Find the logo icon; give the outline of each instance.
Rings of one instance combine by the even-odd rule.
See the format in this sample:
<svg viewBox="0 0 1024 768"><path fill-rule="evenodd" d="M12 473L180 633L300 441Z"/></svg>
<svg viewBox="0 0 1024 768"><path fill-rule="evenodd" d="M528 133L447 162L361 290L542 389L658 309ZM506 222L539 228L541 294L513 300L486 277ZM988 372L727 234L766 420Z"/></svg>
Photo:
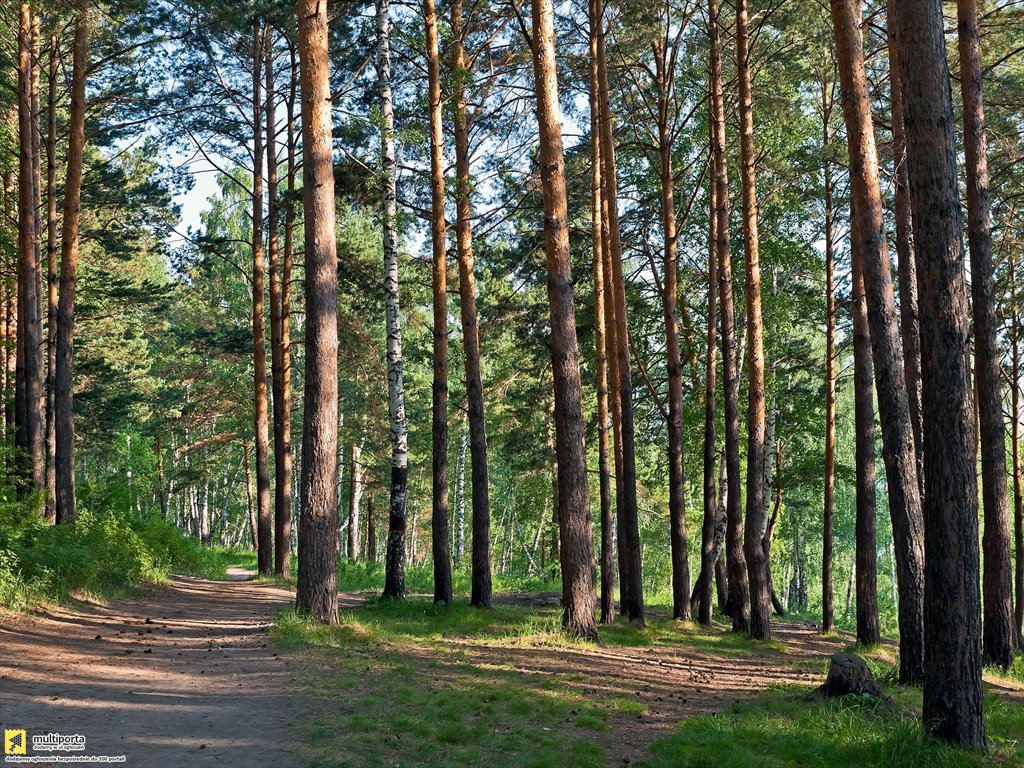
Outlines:
<svg viewBox="0 0 1024 768"><path fill-rule="evenodd" d="M27 740L26 731L22 729L20 730L6 729L4 737L4 753L8 755L27 755Z"/></svg>

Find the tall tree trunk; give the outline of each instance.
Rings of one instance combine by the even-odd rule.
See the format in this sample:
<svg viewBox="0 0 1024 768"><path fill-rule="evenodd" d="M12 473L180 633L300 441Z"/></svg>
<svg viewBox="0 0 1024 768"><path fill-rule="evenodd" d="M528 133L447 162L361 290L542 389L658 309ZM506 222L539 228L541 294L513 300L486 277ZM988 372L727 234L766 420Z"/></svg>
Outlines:
<svg viewBox="0 0 1024 768"><path fill-rule="evenodd" d="M456 507L457 527L454 535L455 553L454 557L456 566L460 566L464 560L465 546L465 472L469 438L469 433L467 428L461 436L457 468L456 487Z"/></svg>
<svg viewBox="0 0 1024 768"><path fill-rule="evenodd" d="M731 258L729 244L729 204L721 50L719 41L720 13L718 0L709 0L711 89L714 158L716 185L717 248L723 370L723 398L725 417L726 508L727 512L726 552L729 600L728 605L734 631L747 632L750 627L750 596L743 542L743 517L741 501L739 446L739 382Z"/></svg>
<svg viewBox="0 0 1024 768"><path fill-rule="evenodd" d="M984 556L983 589L983 661L1006 669L1013 663L1016 636L1013 621L1010 528L1006 478L1005 434L1001 382L1001 365L997 339L999 322L996 311L986 135L977 0L957 0L962 99L964 107L964 137L969 241L977 400L980 433L984 516L983 548Z"/></svg>
<svg viewBox="0 0 1024 768"><path fill-rule="evenodd" d="M45 487L45 455L40 395L42 384L39 353L41 337L39 311L40 264L37 248L35 134L36 129L33 111L32 13L29 3L22 3L20 11L19 46L19 130L20 152L19 179L19 219L17 387L20 395L16 409L21 417L17 427L17 446L21 453L20 489L30 494Z"/></svg>
<svg viewBox="0 0 1024 768"><path fill-rule="evenodd" d="M1024 647L1024 478L1022 474L1021 443L1021 422L1024 417L1021 408L1021 375L1020 360L1021 348L1020 299L1016 286L1016 260L1012 250L1008 256L1008 274L1010 291L1011 351L1011 404L1012 426L1011 437L1014 496L1014 515L1015 585L1014 606L1018 648Z"/></svg>
<svg viewBox="0 0 1024 768"><path fill-rule="evenodd" d="M612 624L615 616L615 565L609 427L608 348L608 276L604 269L605 261L604 244L607 238L604 228L604 203L601 153L601 122L599 90L597 28L600 23L599 6L600 0L589 0L589 81L591 145L591 173L594 297L595 349L595 364L598 426L600 514L600 623Z"/></svg>
<svg viewBox="0 0 1024 768"><path fill-rule="evenodd" d="M408 431L405 412L399 286L397 231L396 168L394 136L394 117L391 85L389 0L377 0L376 11L378 81L382 118L382 204L388 387L388 397L392 453L388 532L385 552L386 570L384 596L403 600L405 593L404 567L407 520Z"/></svg>
<svg viewBox="0 0 1024 768"><path fill-rule="evenodd" d="M258 524L256 518L254 492L252 479L251 464L249 456L249 448L247 442L243 442L243 466L245 478L248 519L251 537L251 543L254 550L256 549L258 542Z"/></svg>
<svg viewBox="0 0 1024 768"><path fill-rule="evenodd" d="M590 517L582 394L571 270L567 198L556 66L552 0L531 0L533 33L532 45L540 145L540 163L543 197L550 314L550 340L555 408L556 449L558 466L558 516L561 542L560 557L562 580L563 626L570 635L596 640L598 636L594 614L595 593L593 580L594 558Z"/></svg>
<svg viewBox="0 0 1024 768"><path fill-rule="evenodd" d="M377 548L376 521L373 496L372 492L367 501L366 544L364 554L366 560L371 563L376 563L377 559Z"/></svg>
<svg viewBox="0 0 1024 768"><path fill-rule="evenodd" d="M956 138L940 0L900 0L894 7L907 134L908 169L915 232L929 234L916 243L921 318L925 464L925 538L924 679L923 718L930 731L965 747L983 748L986 740L982 711L978 517L975 438L970 378L968 308L956 163Z"/></svg>
<svg viewBox="0 0 1024 768"><path fill-rule="evenodd" d="M332 147L332 123L326 4L315 0L298 0L303 153L303 192L305 235L305 294L306 316L304 406L301 467L301 504L298 550L297 610L325 623L337 624L336 558L338 549L338 514L336 506L338 367L336 223Z"/></svg>
<svg viewBox="0 0 1024 768"><path fill-rule="evenodd" d="M660 184L664 248L664 279L662 299L666 339L668 390L668 439L670 538L672 573L673 618L687 620L691 619L690 585L685 518L685 481L683 460L682 397L682 364L679 335L679 322L677 306L678 252L671 136L669 124L673 83L667 60L667 26L663 23L654 45L658 99L657 111Z"/></svg>
<svg viewBox="0 0 1024 768"><path fill-rule="evenodd" d="M836 404L836 312L835 289L835 245L833 223L833 185L831 165L831 140L832 84L826 71L822 79L822 118L824 161L824 229L826 272L826 349L824 482L822 568L822 632L834 631L833 548L834 499L835 487Z"/></svg>
<svg viewBox="0 0 1024 768"><path fill-rule="evenodd" d="M358 555L359 529L359 512L364 485L362 459L362 445L354 441L351 446L349 481L349 495L347 545L347 555L350 560L356 560Z"/></svg>
<svg viewBox="0 0 1024 768"><path fill-rule="evenodd" d="M765 505L764 471L765 454L765 400L763 330L756 188L754 132L752 109L749 32L748 27L748 0L736 0L737 75L740 95L739 102L742 197L745 261L745 297L747 325L748 407L747 476L746 515L744 534L744 550L749 578L751 614L749 632L756 639L770 639L771 587L767 560L762 545L762 533Z"/></svg>
<svg viewBox="0 0 1024 768"><path fill-rule="evenodd" d="M916 262L912 215L906 154L906 136L896 37L891 23L887 23L887 29L892 127L892 150L895 175L896 244L898 260L901 330L908 401L914 436L917 464L919 490L923 500L924 486L923 422L921 400L921 387L920 327L918 301ZM887 19L891 19L894 0L887 0Z"/></svg>
<svg viewBox="0 0 1024 768"><path fill-rule="evenodd" d="M448 434L447 411L448 397L447 286L445 191L439 42L434 0L423 0L423 12L426 35L430 137L432 213L431 217L433 306L432 469L432 545L434 576L434 602L450 604L452 600L452 585L448 514ZM471 384L467 384L467 393L471 391ZM474 508L478 502L474 492Z"/></svg>
<svg viewBox="0 0 1024 768"><path fill-rule="evenodd" d="M852 203L858 234L870 332L892 527L896 545L899 587L900 681L911 684L921 680L923 643L922 620L924 602L922 517L913 429L911 421L879 185L878 160L866 80L860 28L861 4L855 0L831 0L831 4L850 164Z"/></svg>
<svg viewBox="0 0 1024 768"><path fill-rule="evenodd" d="M5 328L4 369L5 387L4 418L5 438L17 444L16 424L17 360L17 314L18 300L17 279L4 283L4 322ZM13 203L8 210L12 215L16 215ZM13 470L17 472L17 460L15 456ZM8 467L12 467L10 458L6 463ZM9 191L13 189L13 181L8 188ZM17 275L17 266L14 271Z"/></svg>
<svg viewBox="0 0 1024 768"><path fill-rule="evenodd" d="M47 491L46 512L47 519L52 523L56 523L56 443L55 420L56 344L58 301L58 284L57 261L58 257L57 234L58 223L57 210L56 157L57 128L56 121L58 65L58 36L53 32L49 42L49 64L47 74L47 124L46 147L47 221L47 271L46 284L47 288L46 401L46 471L45 482Z"/></svg>
<svg viewBox="0 0 1024 768"><path fill-rule="evenodd" d="M265 54L266 145L267 163L268 223L267 253L270 282L269 288L271 327L271 356L275 477L274 496L274 574L281 577L290 579L291 502L292 460L291 454L290 375L286 369L290 366L288 319L289 312L287 299L290 293L284 278L279 247L279 228L280 210L278 192L278 159L276 147L277 128L274 71L274 47L268 35Z"/></svg>
<svg viewBox="0 0 1024 768"><path fill-rule="evenodd" d="M472 210L470 168L469 126L465 85L472 78L465 59L462 0L453 0L451 10L453 65L455 82L454 131L456 150L456 197L457 209L456 238L459 278L460 312L463 336L470 444L472 491L472 572L471 605L488 608L491 604L490 516L486 427L481 369L481 360L472 241Z"/></svg>
<svg viewBox="0 0 1024 768"><path fill-rule="evenodd" d="M259 536L257 549L258 571L261 576L271 576L274 571L273 523L269 474L269 424L266 364L266 341L264 313L265 275L263 236L263 145L261 85L263 66L263 51L267 41L266 27L262 22L256 21L252 41L253 159L252 208L252 250L253 262L252 285L252 328L254 384L254 436L257 514Z"/></svg>
<svg viewBox="0 0 1024 768"><path fill-rule="evenodd" d="M713 169L709 186L709 199L708 307L705 388L705 415L703 453L703 519L701 543L701 569L697 584L698 622L704 625L711 625L713 610L713 574L715 562L714 541L717 524L718 505L716 479L716 367L718 279L718 218L717 169Z"/></svg>
<svg viewBox="0 0 1024 768"><path fill-rule="evenodd" d="M616 491L617 503L618 561L620 574L620 610L627 619L642 624L644 620L644 603L637 501L632 384L630 372L626 301L618 209L617 176L603 20L604 2L600 0L597 29L597 54L601 123L602 159L605 198L608 202L608 258L611 264L609 278L615 318L614 353L616 360L613 370L618 385L612 389L616 450L621 456L621 471L617 473Z"/></svg>
<svg viewBox="0 0 1024 768"><path fill-rule="evenodd" d="M76 509L73 396L75 308L77 270L79 254L79 233L86 110L86 82L88 74L89 36L88 5L83 2L77 6L73 47L73 67L66 179L64 189L64 203L57 327L55 389L55 489L57 522L75 523Z"/></svg>
<svg viewBox="0 0 1024 768"><path fill-rule="evenodd" d="M862 269L863 247L855 217L851 215L852 224L851 241L853 292L851 298L851 311L853 324L856 491L855 541L856 615L857 640L864 645L875 645L881 641L877 601L876 471L873 387L873 370L871 352L871 342Z"/></svg>

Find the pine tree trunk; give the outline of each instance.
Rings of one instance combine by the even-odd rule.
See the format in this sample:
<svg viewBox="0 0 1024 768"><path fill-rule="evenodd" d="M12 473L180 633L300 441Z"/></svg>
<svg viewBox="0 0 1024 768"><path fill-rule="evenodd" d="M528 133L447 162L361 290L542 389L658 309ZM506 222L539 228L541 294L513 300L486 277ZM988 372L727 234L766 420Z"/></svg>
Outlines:
<svg viewBox="0 0 1024 768"><path fill-rule="evenodd" d="M968 222L977 399L980 432L984 529L982 542L984 557L983 586L983 662L1006 669L1013 663L1016 636L1013 621L1010 528L1006 478L1005 432L1001 380L1001 363L997 337L1000 323L996 309L987 151L977 0L957 0L962 99L964 107L964 136Z"/></svg>
<svg viewBox="0 0 1024 768"><path fill-rule="evenodd" d="M552 0L531 0L533 31L532 45L540 145L540 164L543 196L550 316L550 345L552 360L558 476L558 516L561 542L560 557L563 591L563 626L570 635L596 640L598 636L595 622L594 557L590 520L584 420L571 268L566 185L558 94Z"/></svg>
<svg viewBox="0 0 1024 768"><path fill-rule="evenodd" d="M720 13L718 0L709 0L710 34L711 97L713 132L713 145L716 185L719 296L721 313L721 335L725 437L726 508L727 512L726 555L728 579L728 605L734 631L748 632L750 626L750 595L745 554L743 548L743 517L741 501L739 446L739 383L731 259L729 244L729 204L721 50L719 42Z"/></svg>
<svg viewBox="0 0 1024 768"><path fill-rule="evenodd" d="M41 332L39 313L40 264L37 248L35 133L35 122L33 110L32 13L28 3L22 3L20 11L19 46L19 130L20 152L19 179L19 233L16 398L16 445L20 452L19 489L23 495L44 489L45 483L45 465L44 440L40 397L42 384L39 354Z"/></svg>
<svg viewBox="0 0 1024 768"><path fill-rule="evenodd" d="M1020 359L1021 349L1020 298L1016 286L1016 260L1012 250L1008 255L1008 274L1010 291L1011 351L1011 408L1012 424L1011 439L1014 494L1014 529L1015 571L1014 620L1017 633L1017 648L1024 647L1024 479L1022 475L1021 442L1021 421L1024 416L1021 409L1021 377Z"/></svg>
<svg viewBox="0 0 1024 768"><path fill-rule="evenodd" d="M469 134L470 126L467 113L466 84L472 78L465 59L462 0L453 0L451 10L453 65L455 84L454 117L454 133L456 149L456 197L457 209L456 238L459 273L460 312L463 336L470 444L472 492L472 570L471 605L486 608L491 606L490 515L486 426L481 368L481 359L472 240L472 213Z"/></svg>
<svg viewBox="0 0 1024 768"><path fill-rule="evenodd" d="M452 585L448 514L448 440L447 407L448 401L447 288L445 193L440 60L435 0L423 0L423 12L426 34L430 136L432 212L431 218L433 309L433 343L432 478L433 488L432 521L432 547L434 574L434 602L450 604L452 600ZM474 507L478 503L474 491ZM466 389L471 393L472 383Z"/></svg>
<svg viewBox="0 0 1024 768"><path fill-rule="evenodd" d="M736 0L737 75L739 86L739 100L742 197L745 261L745 296L747 328L748 400L747 480L744 550L749 578L750 600L750 636L759 639L769 639L771 635L771 588L768 565L761 542L765 504L765 493L763 467L765 460L765 401L763 331L756 188L754 132L751 96L750 49L748 23L748 0Z"/></svg>
<svg viewBox="0 0 1024 768"><path fill-rule="evenodd" d="M929 234L917 242L918 285L921 317L925 464L925 537L924 678L923 717L928 729L940 737L969 748L984 748L985 731L982 713L978 514L974 423L970 382L968 308L956 163L956 137L940 0L900 0L894 7L907 134L907 152L914 231Z"/></svg>
<svg viewBox="0 0 1024 768"><path fill-rule="evenodd" d="M625 287L618 210L617 176L603 23L597 23L597 56L601 122L602 160L605 197L608 202L608 257L612 267L608 273L615 318L614 353L616 359L613 372L618 384L612 391L616 450L621 456L621 471L617 471L616 493L617 503L618 560L620 580L620 611L628 620L644 624L644 601L637 501L632 384L630 372ZM603 0L599 6L598 20L603 18Z"/></svg>
<svg viewBox="0 0 1024 768"><path fill-rule="evenodd" d="M376 530L376 521L372 494L368 497L367 504L367 518L364 551L364 557L367 562L376 563L377 559Z"/></svg>
<svg viewBox="0 0 1024 768"><path fill-rule="evenodd" d="M76 9L73 55L73 67L66 178L64 188L64 213L61 243L61 262L57 325L55 386L55 482L56 518L59 523L75 523L76 509L73 399L75 311L77 271L79 254L79 235L86 110L86 82L88 73L89 27L88 5L82 2Z"/></svg>
<svg viewBox="0 0 1024 768"><path fill-rule="evenodd" d="M56 345L58 302L57 188L56 179L56 153L57 131L56 121L58 62L58 39L54 32L50 37L47 88L46 182L47 186L47 273L46 284L47 288L46 403L46 473L45 480L47 492L46 516L50 523L56 523L56 443L55 420Z"/></svg>
<svg viewBox="0 0 1024 768"><path fill-rule="evenodd" d="M274 571L273 519L272 515L269 472L269 423L266 366L266 346L264 312L265 278L265 263L263 240L263 145L261 85L263 65L263 51L266 44L266 30L262 23L256 21L252 41L253 158L252 209L252 250L253 262L252 285L252 326L254 383L253 398L256 492L258 531L258 544L257 549L258 571L261 576L271 576Z"/></svg>
<svg viewBox="0 0 1024 768"><path fill-rule="evenodd" d="M866 78L860 28L860 3L855 0L831 0L851 175L852 206L857 228L870 332L890 513L896 546L899 588L900 682L915 683L922 679L923 547L921 505L914 440L885 231L879 183L878 161Z"/></svg>
<svg viewBox="0 0 1024 768"><path fill-rule="evenodd" d="M833 185L831 165L831 136L830 121L833 103L831 82L827 74L822 79L822 117L824 160L824 230L826 273L826 341L825 424L822 572L822 632L834 631L833 545L836 427L836 311L835 288L835 244L833 222Z"/></svg>
<svg viewBox="0 0 1024 768"><path fill-rule="evenodd" d="M670 538L672 573L673 618L687 620L691 619L690 585L685 518L685 482L683 458L682 397L682 364L679 335L679 320L677 307L678 251L671 136L669 123L672 94L672 76L666 60L667 28L663 23L654 47L658 96L658 145L664 249L664 279L662 299L666 339L668 390L668 439Z"/></svg>
<svg viewBox="0 0 1024 768"><path fill-rule="evenodd" d="M255 513L255 503L248 443L243 440L243 469L244 473L247 505L247 517L249 524L251 543L253 550L256 550L258 539L258 526Z"/></svg>
<svg viewBox="0 0 1024 768"><path fill-rule="evenodd" d="M336 556L338 551L338 514L336 505L338 368L336 223L332 147L332 123L326 4L313 0L298 0L301 93L302 97L303 193L305 233L305 300L306 310L304 404L301 467L301 514L299 520L297 610L325 623L337 624Z"/></svg>
<svg viewBox="0 0 1024 768"><path fill-rule="evenodd" d="M271 325L271 356L275 476L274 497L274 574L283 578L290 578L291 503L292 462L291 451L291 430L290 361L289 315L288 300L290 292L282 268L278 234L280 214L278 190L278 159L276 147L277 129L274 72L274 47L268 36L265 54L266 145L267 161L268 225L267 251L270 282L269 289Z"/></svg>
<svg viewBox="0 0 1024 768"><path fill-rule="evenodd" d="M600 514L600 623L612 624L615 616L615 569L613 503L611 480L611 465L609 429L608 350L608 278L604 268L605 262L604 244L607 239L604 229L604 204L600 132L601 122L599 90L597 28L600 23L599 0L589 0L589 79L591 146L591 172L594 297L595 365L598 427Z"/></svg>
<svg viewBox="0 0 1024 768"><path fill-rule="evenodd" d="M855 566L856 580L856 622L858 642L864 645L873 645L881 642L877 601L876 469L873 388L873 368L871 354L871 342L862 269L863 247L856 224L856 217L851 215L853 226L851 241L853 294L851 298L854 356L855 457L856 467Z"/></svg>
<svg viewBox="0 0 1024 768"><path fill-rule="evenodd" d="M920 493L923 501L924 487L924 462L921 393L920 327L918 303L916 261L906 153L906 135L898 60L898 49L891 23L887 30L892 126L892 149L895 177L895 215L900 305L901 330L908 401L914 436ZM887 19L892 17L892 3L897 0L888 0Z"/></svg>
<svg viewBox="0 0 1024 768"><path fill-rule="evenodd" d="M713 167L709 188L709 199L708 310L705 379L705 417L703 450L703 519L701 543L701 569L697 584L698 622L710 627L713 614L713 576L715 561L714 541L717 524L718 505L716 479L716 374L718 258L717 175Z"/></svg>

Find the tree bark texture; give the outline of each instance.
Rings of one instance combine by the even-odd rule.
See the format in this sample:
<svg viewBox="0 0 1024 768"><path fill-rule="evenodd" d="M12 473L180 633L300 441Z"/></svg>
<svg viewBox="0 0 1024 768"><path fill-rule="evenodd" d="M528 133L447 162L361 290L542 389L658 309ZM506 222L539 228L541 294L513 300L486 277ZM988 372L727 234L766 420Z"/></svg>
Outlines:
<svg viewBox="0 0 1024 768"><path fill-rule="evenodd" d="M66 179L64 187L64 206L61 242L61 262L57 324L55 388L55 497L57 522L75 523L76 505L73 400L75 312L76 287L79 252L79 234L86 112L86 82L88 74L89 25L88 6L83 2L76 9L73 49L73 68Z"/></svg>
<svg viewBox="0 0 1024 768"><path fill-rule="evenodd" d="M607 309L606 304L610 301L605 263L604 244L607 239L604 229L603 188L600 129L601 125L598 70L597 26L601 23L598 11L600 0L589 0L589 69L591 129L591 173L594 295L595 349L595 364L598 426L600 514L600 623L611 624L615 616L615 571L613 501L611 482L611 450L609 434L609 415Z"/></svg>
<svg viewBox="0 0 1024 768"><path fill-rule="evenodd" d="M263 105L261 97L263 61L263 52L266 45L266 26L261 22L256 22L252 41L253 159L252 202L252 251L253 261L252 284L252 325L254 385L253 398L256 493L258 530L257 558L259 575L268 576L273 575L273 525L269 472L269 423L266 360L266 341L264 307L266 266L263 239L263 164L264 156L262 123Z"/></svg>
<svg viewBox="0 0 1024 768"><path fill-rule="evenodd" d="M902 89L899 70L897 40L890 22L887 29L892 127L892 150L895 175L895 215L900 305L901 330L908 400L914 434L920 492L923 500L924 487L923 430L921 394L920 327L913 225L906 157L906 133L904 120ZM892 4L898 0L888 0L887 19L892 17Z"/></svg>
<svg viewBox="0 0 1024 768"><path fill-rule="evenodd" d="M337 624L336 560L338 549L338 514L336 505L338 368L336 220L331 136L332 127L326 4L315 0L298 0L300 67L302 105L304 238L306 271L305 290L306 318L304 404L300 489L301 499L298 554L297 609L323 623Z"/></svg>
<svg viewBox="0 0 1024 768"><path fill-rule="evenodd" d="M857 0L831 0L832 14L849 155L853 214L856 221L869 324L891 519L896 551L899 594L900 658L900 681L913 684L921 679L923 639L923 572L924 560L921 507L914 440L884 222L879 183L878 159L865 72L861 33L861 6Z"/></svg>
<svg viewBox="0 0 1024 768"><path fill-rule="evenodd" d="M924 676L923 716L928 729L940 737L969 748L984 748L986 738L982 713L978 516L975 437L969 354L968 305L956 163L956 137L940 0L900 0L894 8L907 137L908 170L915 232L929 234L916 240L921 326L925 464L925 543Z"/></svg>
<svg viewBox="0 0 1024 768"><path fill-rule="evenodd" d="M19 229L17 349L16 388L16 446L20 451L19 487L23 494L43 490L45 486L45 461L43 423L41 408L42 380L39 351L41 339L39 307L40 263L36 245L37 237L35 154L33 98L32 13L29 3L22 3L20 9L18 72L19 159Z"/></svg>
<svg viewBox="0 0 1024 768"><path fill-rule="evenodd" d="M555 410L555 433L558 474L558 514L560 537L560 559L563 589L563 626L570 635L593 639L598 638L595 620L594 560L589 502L582 395L572 282L565 173L558 94L552 0L531 0L533 35L532 45L540 145L540 163L543 197L551 332L550 336Z"/></svg>
<svg viewBox="0 0 1024 768"><path fill-rule="evenodd" d="M853 292L851 298L854 356L855 463L856 471L855 560L856 606L856 625L858 642L864 645L875 645L881 640L877 602L876 468L875 443L875 417L873 393L873 372L870 334L862 269L862 244L855 225L851 237L852 271Z"/></svg>
<svg viewBox="0 0 1024 768"><path fill-rule="evenodd" d="M377 0L376 11L378 85L382 117L382 202L385 304L389 416L392 448L388 529L385 551L385 581L384 596L403 600L405 593L405 546L407 522L408 428L405 409L399 281L396 176L397 170L395 152L393 103L391 81L389 0ZM374 560L376 555L374 538Z"/></svg>
<svg viewBox="0 0 1024 768"><path fill-rule="evenodd" d="M654 46L657 92L658 151L663 233L664 269L662 300L666 340L666 365L668 381L668 443L670 540L672 571L673 619L691 619L690 586L685 517L685 487L682 412L683 408L682 385L683 368L680 347L678 307L678 243L670 119L673 82L668 60L667 28L663 23Z"/></svg>
<svg viewBox="0 0 1024 768"><path fill-rule="evenodd" d="M1000 322L996 306L988 164L977 0L957 0L961 90L964 109L964 138L969 242L977 402L980 431L984 520L982 543L984 558L983 583L983 663L1006 668L1013 664L1016 636L1013 619L1010 527L1006 475L1005 427L1003 420L1002 375L998 336Z"/></svg>
<svg viewBox="0 0 1024 768"><path fill-rule="evenodd" d="M467 105L466 87L471 78L464 51L463 0L453 0L451 10L454 87L454 133L456 149L456 241L459 272L460 314L463 336L470 445L472 500L472 565L471 606L490 608L492 595L491 576L489 484L485 409L481 367L480 334L476 302L476 289L472 240L472 185L470 169L469 119Z"/></svg>
<svg viewBox="0 0 1024 768"><path fill-rule="evenodd" d="M745 262L745 297L747 324L748 406L747 477L746 516L744 535L744 551L749 579L750 601L750 636L759 639L770 639L771 587L768 562L762 544L765 508L765 492L764 477L766 415L763 330L756 181L754 134L748 8L748 0L736 0L737 79L739 83L739 103L742 197Z"/></svg>
<svg viewBox="0 0 1024 768"><path fill-rule="evenodd" d="M735 329L735 317L729 234L728 164L726 155L724 98L723 94L721 49L719 41L720 11L718 0L709 0L710 38L711 94L716 193L719 285L724 410L727 531L725 544L728 579L728 605L734 631L748 632L750 625L750 596L746 560L743 547L743 518L740 481L739 438L739 375Z"/></svg>
<svg viewBox="0 0 1024 768"><path fill-rule="evenodd" d="M629 620L642 624L644 620L643 584L637 501L633 403L630 369L625 287L618 207L617 177L603 17L604 0L599 5L597 33L599 95L600 101L603 176L605 197L608 203L608 259L611 264L609 278L615 318L614 353L616 360L613 373L617 379L617 386L612 389L616 449L621 456L621 470L616 474L618 559L620 582L620 611Z"/></svg>
<svg viewBox="0 0 1024 768"><path fill-rule="evenodd" d="M434 573L434 602L449 604L452 600L452 585L448 514L449 497L448 480L448 424L447 273L446 248L445 191L440 60L435 0L423 0L423 11L426 33L431 171L431 223L433 310L432 461L432 549Z"/></svg>
<svg viewBox="0 0 1024 768"><path fill-rule="evenodd" d="M289 316L290 289L285 279L279 243L280 209L278 189L278 174L276 100L274 69L275 57L273 43L268 36L265 54L265 103L268 207L267 240L271 329L271 359L275 477L274 500L274 574L283 578L290 578L292 453L291 438L290 348Z"/></svg>

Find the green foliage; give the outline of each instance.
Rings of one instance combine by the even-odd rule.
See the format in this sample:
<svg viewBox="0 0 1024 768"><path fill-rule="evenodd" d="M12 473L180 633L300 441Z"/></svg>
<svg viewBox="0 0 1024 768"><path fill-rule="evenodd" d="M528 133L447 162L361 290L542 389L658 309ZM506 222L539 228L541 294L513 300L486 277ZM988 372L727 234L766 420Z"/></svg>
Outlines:
<svg viewBox="0 0 1024 768"><path fill-rule="evenodd" d="M20 506L6 505L0 509L0 606L12 610L25 610L44 602L57 602L81 595L104 597L128 592L143 584L161 583L171 571L213 577L224 574L219 559L195 540L185 536L170 523L154 515L132 515L121 512L97 513L82 509L75 526L52 526Z"/></svg>
<svg viewBox="0 0 1024 768"><path fill-rule="evenodd" d="M854 768L859 766L965 768L995 764L1018 764L1023 759L1024 709L989 695L986 701L986 721L992 744L988 757L950 747L924 734L920 724L920 691L889 688L887 694L896 698L849 697L829 701L804 688L781 688L750 700L737 703L721 714L684 720L674 734L655 743L651 757L642 764L648 768L691 766L695 768L744 768L753 765L775 768L794 766L839 766Z"/></svg>
<svg viewBox="0 0 1024 768"><path fill-rule="evenodd" d="M356 561L340 558L337 567L337 582L339 590L351 592L381 591L384 583L384 564L365 561ZM561 585L559 580L548 576L531 576L522 574L504 575L496 572L493 579L494 592L560 592ZM433 576L432 565L408 565L405 572L407 591L411 594L431 594L433 590ZM467 569L455 569L453 573L453 590L457 597L468 597L471 590L471 575Z"/></svg>

